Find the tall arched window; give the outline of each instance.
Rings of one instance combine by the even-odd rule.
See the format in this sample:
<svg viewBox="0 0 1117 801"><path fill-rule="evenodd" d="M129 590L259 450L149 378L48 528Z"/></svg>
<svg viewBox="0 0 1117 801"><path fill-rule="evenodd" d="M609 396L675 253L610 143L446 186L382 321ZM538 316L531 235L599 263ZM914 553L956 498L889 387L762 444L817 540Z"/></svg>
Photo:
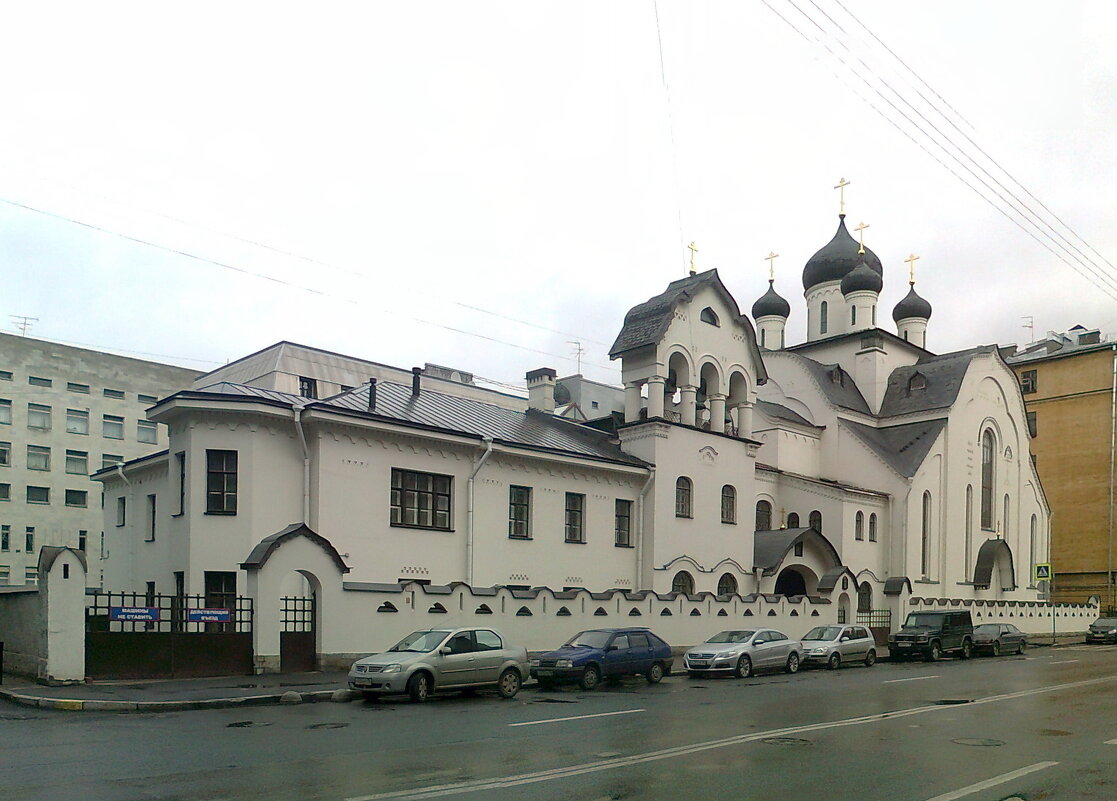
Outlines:
<svg viewBox="0 0 1117 801"><path fill-rule="evenodd" d="M872 611L872 588L868 581L864 581L858 588L858 602L857 609L858 613L867 613Z"/></svg>
<svg viewBox="0 0 1117 801"><path fill-rule="evenodd" d="M823 301L820 305L820 323L819 328L820 334L825 334L828 330L828 305L826 301Z"/></svg>
<svg viewBox="0 0 1117 801"><path fill-rule="evenodd" d="M786 523L787 527L792 529L800 527L799 515L793 512L788 514Z"/></svg>
<svg viewBox="0 0 1117 801"><path fill-rule="evenodd" d="M700 320L714 326L721 326L717 315L711 307L705 307L700 314Z"/></svg>
<svg viewBox="0 0 1117 801"><path fill-rule="evenodd" d="M762 328L760 332L761 338L760 345L761 349L766 347L766 330Z"/></svg>
<svg viewBox="0 0 1117 801"><path fill-rule="evenodd" d="M1032 515L1030 519L1030 576L1029 585L1035 585L1035 566L1037 563L1037 545L1038 523L1036 515Z"/></svg>
<svg viewBox="0 0 1117 801"><path fill-rule="evenodd" d="M766 531L771 530L772 520L772 504L766 500L759 500L756 505L756 523L755 528L759 531Z"/></svg>
<svg viewBox="0 0 1117 801"><path fill-rule="evenodd" d="M877 542L877 517L876 513L871 513L869 519L869 542Z"/></svg>
<svg viewBox="0 0 1117 801"><path fill-rule="evenodd" d="M718 582L717 595L730 595L737 594L738 590L738 583L735 577L730 572L722 575Z"/></svg>
<svg viewBox="0 0 1117 801"><path fill-rule="evenodd" d="M857 309L855 305L850 306L851 316L851 326L855 326L857 321Z"/></svg>
<svg viewBox="0 0 1117 801"><path fill-rule="evenodd" d="M1003 502L1002 532L1002 536L1006 539L1008 538L1009 525L1010 521L1010 499L1008 494L1005 494Z"/></svg>
<svg viewBox="0 0 1117 801"><path fill-rule="evenodd" d="M931 550L931 496L929 492L924 492L922 499L921 552L921 574L923 578L929 577Z"/></svg>
<svg viewBox="0 0 1117 801"><path fill-rule="evenodd" d="M721 494L721 519L723 523L736 524L736 491L733 486L728 484L723 486Z"/></svg>
<svg viewBox="0 0 1117 801"><path fill-rule="evenodd" d="M676 508L675 512L677 517L688 518L692 518L692 482L688 477L680 476L676 482Z"/></svg>
<svg viewBox="0 0 1117 801"><path fill-rule="evenodd" d="M674 577L672 581L672 592L677 593L682 593L690 595L694 594L695 589L694 580L691 574L686 571L680 571Z"/></svg>
<svg viewBox="0 0 1117 801"><path fill-rule="evenodd" d="M818 532L822 534L822 516L821 512L816 510L811 512L809 515L809 526Z"/></svg>
<svg viewBox="0 0 1117 801"><path fill-rule="evenodd" d="M964 534L965 538L964 542L965 570L964 580L969 581L973 554L972 550L973 512L973 489L972 485L966 485L965 529Z"/></svg>
<svg viewBox="0 0 1117 801"><path fill-rule="evenodd" d="M864 516L862 511L857 511L855 518L855 539L859 541L864 540Z"/></svg>
<svg viewBox="0 0 1117 801"><path fill-rule="evenodd" d="M982 436L982 462L981 473L980 524L983 530L990 531L995 530L994 517L994 501L993 497L995 476L994 469L994 462L996 450L995 438L991 429L986 429Z"/></svg>

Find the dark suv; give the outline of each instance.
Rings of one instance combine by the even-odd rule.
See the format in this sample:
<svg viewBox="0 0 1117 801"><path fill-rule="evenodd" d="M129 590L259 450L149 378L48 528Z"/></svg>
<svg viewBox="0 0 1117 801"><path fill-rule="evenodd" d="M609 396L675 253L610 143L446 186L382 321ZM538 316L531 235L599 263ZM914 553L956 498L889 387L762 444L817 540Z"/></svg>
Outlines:
<svg viewBox="0 0 1117 801"><path fill-rule="evenodd" d="M928 661L937 661L943 653L955 653L967 660L972 654L973 626L970 611L920 611L910 613L899 632L889 635L888 642L890 659L897 661L921 656Z"/></svg>
<svg viewBox="0 0 1117 801"><path fill-rule="evenodd" d="M1090 625L1086 637L1086 643L1117 643L1117 618L1111 617L1101 617Z"/></svg>

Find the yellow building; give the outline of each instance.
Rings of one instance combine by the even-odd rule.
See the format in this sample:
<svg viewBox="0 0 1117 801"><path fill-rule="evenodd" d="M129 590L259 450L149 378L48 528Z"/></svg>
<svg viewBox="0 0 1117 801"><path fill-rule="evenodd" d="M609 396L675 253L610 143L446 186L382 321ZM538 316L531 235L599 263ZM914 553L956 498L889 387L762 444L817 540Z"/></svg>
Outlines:
<svg viewBox="0 0 1117 801"><path fill-rule="evenodd" d="M1117 558L1117 544L1114 540L1113 493L1115 383L1117 363L1117 342L1103 342L1099 332L1077 326L1064 334L1051 333L1044 339L1014 353L1003 354L1020 381L1032 437L1031 450L1052 511L1050 560L1053 566L1053 600L1060 602L1082 602L1094 595L1101 597L1103 608L1116 609L1113 575Z"/></svg>

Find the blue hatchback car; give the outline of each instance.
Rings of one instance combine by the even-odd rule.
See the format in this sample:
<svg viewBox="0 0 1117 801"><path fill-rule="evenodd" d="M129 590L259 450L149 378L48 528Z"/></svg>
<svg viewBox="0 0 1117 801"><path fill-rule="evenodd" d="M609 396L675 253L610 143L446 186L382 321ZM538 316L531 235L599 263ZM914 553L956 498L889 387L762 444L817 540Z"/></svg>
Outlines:
<svg viewBox="0 0 1117 801"><path fill-rule="evenodd" d="M673 660L671 646L645 628L620 628L616 629L596 629L580 632L558 649L531 660L530 675L537 680L543 690L563 682L577 682L585 690L593 690L602 679L613 679L628 675L643 675L650 684L658 683L664 675L670 675Z"/></svg>

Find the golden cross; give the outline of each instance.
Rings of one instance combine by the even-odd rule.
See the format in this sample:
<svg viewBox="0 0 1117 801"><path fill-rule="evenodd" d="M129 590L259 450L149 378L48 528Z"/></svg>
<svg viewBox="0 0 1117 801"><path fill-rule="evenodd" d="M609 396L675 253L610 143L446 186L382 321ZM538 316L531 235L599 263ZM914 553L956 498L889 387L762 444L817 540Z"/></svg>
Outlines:
<svg viewBox="0 0 1117 801"><path fill-rule="evenodd" d="M865 254L864 242L863 240L864 238L863 231L871 226L863 222L861 222L855 227L855 231L859 232L860 236L860 247L858 253L861 254Z"/></svg>
<svg viewBox="0 0 1117 801"><path fill-rule="evenodd" d="M690 275L696 275L695 258L698 249L693 241L688 246L688 248L691 252L689 269Z"/></svg>
<svg viewBox="0 0 1117 801"><path fill-rule="evenodd" d="M769 263L769 274L770 282L774 280L774 260L780 256L773 251L770 251L769 255L765 258Z"/></svg>
<svg viewBox="0 0 1117 801"><path fill-rule="evenodd" d="M915 281L914 278L914 272L915 262L921 258L913 253L905 260L909 267L909 285L914 286Z"/></svg>
<svg viewBox="0 0 1117 801"><path fill-rule="evenodd" d="M838 184L834 188L839 190L840 196L840 214L844 215L844 188L851 183L845 180L847 179L841 178Z"/></svg>

